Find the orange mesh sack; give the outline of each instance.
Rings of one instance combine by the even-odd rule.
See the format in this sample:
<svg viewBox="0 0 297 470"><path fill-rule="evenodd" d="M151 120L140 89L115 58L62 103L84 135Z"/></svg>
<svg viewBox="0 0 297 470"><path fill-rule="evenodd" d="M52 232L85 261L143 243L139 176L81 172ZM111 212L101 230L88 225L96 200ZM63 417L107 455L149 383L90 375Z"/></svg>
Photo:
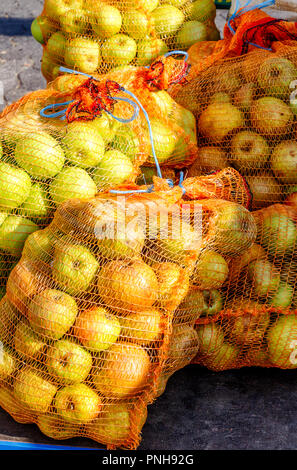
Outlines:
<svg viewBox="0 0 297 470"><path fill-rule="evenodd" d="M146 186L127 185L88 199L71 199L59 206L51 223L47 228L28 237L20 260L9 277L6 296L0 302L0 339L2 343L0 371L0 404L19 422L35 422L42 432L55 439L65 439L75 436L88 437L110 447L135 448L139 442L141 429L146 417L146 406L163 392L169 377L178 369L187 365L198 352L199 340L194 327L198 310L185 301L197 270L197 263L202 255L225 245L225 259L229 260L236 253L250 248L256 237L256 226L253 218L244 206L247 201L246 189L240 175L234 170L230 169L212 177L185 180L182 187L170 188L166 180L155 178L153 192ZM234 229L234 247L230 249L231 244L221 230L219 210L221 204L232 207L235 214L246 221L236 229L241 233L244 225L245 243L239 247Z"/></svg>
<svg viewBox="0 0 297 470"><path fill-rule="evenodd" d="M119 1L81 0L45 0L43 14L33 23L32 32L36 39L44 45L44 52L42 62L42 72L47 80L53 80L59 73L59 68L62 64L86 73L105 72L113 68L131 65L148 65L158 56L175 49L188 49L195 41L216 40L220 37L214 22L216 10L213 0L180 1L176 2L160 2L156 0Z"/></svg>

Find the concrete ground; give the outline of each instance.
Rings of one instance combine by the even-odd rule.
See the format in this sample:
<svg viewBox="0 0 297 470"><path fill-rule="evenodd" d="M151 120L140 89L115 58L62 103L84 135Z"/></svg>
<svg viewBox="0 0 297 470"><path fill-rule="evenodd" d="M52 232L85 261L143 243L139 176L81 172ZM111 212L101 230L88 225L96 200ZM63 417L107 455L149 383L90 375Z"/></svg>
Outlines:
<svg viewBox="0 0 297 470"><path fill-rule="evenodd" d="M175 374L170 380L165 393L148 409L148 419L143 429L143 438L140 448L152 450L186 449L190 450L239 449L297 449L297 402L296 371L285 371L268 369L245 369L220 373L214 373L196 366L190 366ZM0 7L0 103L0 107L12 102L29 92L44 86L45 82L40 73L41 46L30 37L30 23L42 10L43 0L2 0ZM0 410L0 439L17 440L49 444L53 442L43 436L34 425L22 425L14 422L6 412ZM65 443L65 445L98 446L87 439L78 439ZM222 29L226 16L226 11L218 11L217 25ZM1 93L1 83L3 87L3 97Z"/></svg>

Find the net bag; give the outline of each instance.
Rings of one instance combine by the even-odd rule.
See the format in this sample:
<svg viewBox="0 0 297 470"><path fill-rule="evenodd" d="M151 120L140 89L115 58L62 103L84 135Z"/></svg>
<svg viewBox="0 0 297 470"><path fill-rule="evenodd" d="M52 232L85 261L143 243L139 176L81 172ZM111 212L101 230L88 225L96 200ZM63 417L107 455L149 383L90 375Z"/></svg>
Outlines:
<svg viewBox="0 0 297 470"><path fill-rule="evenodd" d="M216 40L220 37L214 22L216 14L216 8L213 0L205 0L170 2L159 2L159 0L117 1L102 2L98 0L85 1L81 0L45 0L43 14L33 23L32 32L36 39L43 44L44 48L42 63L42 72L46 79L52 81L59 73L60 65L71 67L86 73L105 72L113 68L126 66L130 64L144 66L148 65L158 56L175 49L187 50L197 40Z"/></svg>
<svg viewBox="0 0 297 470"><path fill-rule="evenodd" d="M59 206L50 225L27 238L21 259L10 274L6 295L0 303L0 334L2 358L0 369L0 405L19 422L36 423L42 432L53 439L65 439L76 436L85 436L111 448L121 447L133 449L137 447L148 404L164 391L168 378L177 370L187 365L198 352L199 342L194 326L197 315L196 308L184 302L194 278L197 274L197 264L202 255L219 246L225 246L227 239L222 230L218 208L224 204L245 220L245 243L239 247L235 242L232 252L229 247L226 259L251 246L256 236L256 226L253 218L245 207L248 196L243 180L235 170L228 169L212 177L189 179L172 188L166 180L154 177L154 191L148 186L124 185L91 198L68 200ZM207 209L207 204L213 205L211 211Z"/></svg>
<svg viewBox="0 0 297 470"><path fill-rule="evenodd" d="M29 234L48 225L56 207L69 198L77 197L88 198L109 187L126 182L133 182L138 178L149 183L153 175L157 173L154 166L155 156L161 164L173 168L164 173L175 180L174 168L182 167L194 161L198 152L195 133L195 118L191 113L175 103L164 88L172 75L176 76L185 62L168 57L159 59L164 66L164 73L151 73L151 69L135 68L132 74L115 74L97 79L69 73L60 77L46 88L29 94L4 110L0 117L0 141L1 149L0 176L0 251L0 267L1 287L6 285L7 275L13 264L13 260L20 257L24 242ZM128 86L133 91L138 83L137 94L129 95Z"/></svg>

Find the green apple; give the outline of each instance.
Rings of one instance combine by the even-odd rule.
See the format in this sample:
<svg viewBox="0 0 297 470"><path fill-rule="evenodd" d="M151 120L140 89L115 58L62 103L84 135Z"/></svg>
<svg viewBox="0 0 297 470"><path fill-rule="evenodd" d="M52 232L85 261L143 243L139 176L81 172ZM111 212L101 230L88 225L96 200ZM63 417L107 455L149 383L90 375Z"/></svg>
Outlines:
<svg viewBox="0 0 297 470"><path fill-rule="evenodd" d="M44 378L40 373L28 367L21 369L14 382L14 397L21 402L21 404L27 407L34 412L39 413L46 413L49 408L56 393L57 387Z"/></svg>
<svg viewBox="0 0 297 470"><path fill-rule="evenodd" d="M93 120L85 124L88 127L93 129L100 134L103 139L105 143L109 143L114 137L115 133L117 129L120 125L118 121L117 121L106 113L104 112L99 116L97 117Z"/></svg>
<svg viewBox="0 0 297 470"><path fill-rule="evenodd" d="M283 101L274 97L263 97L256 100L253 103L250 110L250 117L252 125L256 131L265 136L272 137L278 136L280 137L288 133L292 126L294 116L289 106Z"/></svg>
<svg viewBox="0 0 297 470"><path fill-rule="evenodd" d="M55 62L54 64L54 59L49 55L46 49L44 49L42 58L41 63L41 71L46 80L51 80L52 82L54 75L54 70L56 66Z"/></svg>
<svg viewBox="0 0 297 470"><path fill-rule="evenodd" d="M79 294L88 290L91 286L99 266L99 263L89 249L82 245L68 245L56 248L53 259L52 271L53 277L58 286L70 294Z"/></svg>
<svg viewBox="0 0 297 470"><path fill-rule="evenodd" d="M236 134L231 141L231 147L230 158L236 169L241 172L265 167L270 154L270 150L267 142L265 138L255 132L249 130L245 130Z"/></svg>
<svg viewBox="0 0 297 470"><path fill-rule="evenodd" d="M77 37L73 39L69 39L66 44L65 57L65 61L68 66L79 70L82 72L89 74L95 72L99 66L101 61L100 50L99 43L91 39Z"/></svg>
<svg viewBox="0 0 297 470"><path fill-rule="evenodd" d="M54 23L48 18L44 16L39 16L32 22L31 27L31 32L36 41L37 41L41 44L45 44L48 40L51 35L56 31L57 27L58 26Z"/></svg>
<svg viewBox="0 0 297 470"><path fill-rule="evenodd" d="M149 38L151 37L139 40L137 44L137 64L141 66L145 66L151 64L156 58L165 54L168 52L168 47L166 43L162 39L158 38Z"/></svg>
<svg viewBox="0 0 297 470"><path fill-rule="evenodd" d="M274 149L271 156L271 167L273 171L275 176L283 183L290 184L297 184L296 166L297 168L297 145L295 140L291 140L289 141L284 141L278 144Z"/></svg>
<svg viewBox="0 0 297 470"><path fill-rule="evenodd" d="M169 125L162 122L158 119L154 117L150 120L153 139L156 155L159 163L163 163L167 161L173 155L176 144L178 140L178 137L173 129ZM151 156L151 146L149 136L147 129L146 128L147 141L150 151ZM155 163L152 155L149 160L151 163Z"/></svg>
<svg viewBox="0 0 297 470"><path fill-rule="evenodd" d="M53 58L57 61L60 61L64 59L66 47L66 39L63 33L61 32L55 32L49 39L46 46L47 53Z"/></svg>
<svg viewBox="0 0 297 470"><path fill-rule="evenodd" d="M3 343L8 343L8 344L12 342L11 338L15 331L16 326L19 320L20 314L18 310L9 300L7 295L5 295L0 304L0 341Z"/></svg>
<svg viewBox="0 0 297 470"><path fill-rule="evenodd" d="M278 290L277 290L273 296L269 301L269 304L277 308L286 308L290 306L293 300L294 292L294 288L289 284L284 282L280 282Z"/></svg>
<svg viewBox="0 0 297 470"><path fill-rule="evenodd" d="M258 234L261 239L261 244L271 255L282 256L286 253L291 251L294 249L297 239L297 228L293 221L285 214L274 212L268 214L262 219L261 224L258 228Z"/></svg>
<svg viewBox="0 0 297 470"><path fill-rule="evenodd" d="M158 35L167 36L173 36L178 30L184 21L185 17L182 11L172 5L168 4L163 4L156 8L152 13L152 19L155 30Z"/></svg>
<svg viewBox="0 0 297 470"><path fill-rule="evenodd" d="M27 239L24 246L22 254L26 257L31 260L37 260L45 262L48 264L52 261L52 257L54 249L54 237L51 231L47 228L43 230L38 230L30 234Z"/></svg>
<svg viewBox="0 0 297 470"><path fill-rule="evenodd" d="M45 347L46 344L44 340L35 333L27 321L20 321L17 326L15 331L14 338L14 347L17 353L29 359L32 358L36 358L41 352Z"/></svg>
<svg viewBox="0 0 297 470"><path fill-rule="evenodd" d="M142 39L146 37L149 31L149 22L148 15L144 12L134 9L127 9L123 14L123 29L124 33L137 40Z"/></svg>
<svg viewBox="0 0 297 470"><path fill-rule="evenodd" d="M216 289L220 288L227 278L229 270L228 265L224 258L218 253L211 250L207 250L202 252L197 261L194 269L192 277L194 284L198 285L200 289L208 290L209 289Z"/></svg>
<svg viewBox="0 0 297 470"><path fill-rule="evenodd" d="M82 382L87 378L92 366L92 358L91 354L79 345L68 339L61 339L50 346L47 351L46 360L46 365L49 373L62 384L69 385Z"/></svg>
<svg viewBox="0 0 297 470"><path fill-rule="evenodd" d="M50 135L42 132L43 133L30 133L24 138L20 139L16 146L14 157L17 163L32 176L35 178L46 179L51 178L58 174L63 167L65 159L64 152L57 140Z"/></svg>
<svg viewBox="0 0 297 470"><path fill-rule="evenodd" d="M48 414L42 414L38 415L37 420L37 424L41 432L50 438L60 440L72 438L76 436L76 430L74 425L66 422L60 417L51 412ZM79 434L79 426L77 430Z"/></svg>
<svg viewBox="0 0 297 470"><path fill-rule="evenodd" d="M28 198L31 188L31 180L28 174L23 170L6 163L0 161L0 209L13 209L21 205Z"/></svg>
<svg viewBox="0 0 297 470"><path fill-rule="evenodd" d="M63 169L55 178L50 185L50 194L52 199L57 206L69 199L78 198L86 199L94 197L97 192L97 188L95 183L86 171L80 168L69 167Z"/></svg>
<svg viewBox="0 0 297 470"><path fill-rule="evenodd" d="M202 292L204 301L204 305L202 313L201 317L202 316L209 316L214 315L218 313L222 310L223 306L223 298L222 293L218 290L205 290L203 291Z"/></svg>
<svg viewBox="0 0 297 470"><path fill-rule="evenodd" d="M29 303L27 315L33 330L44 337L52 339L60 339L69 329L74 323L78 310L76 302L71 296L63 292L53 289L45 289L44 291L34 296L32 301Z"/></svg>
<svg viewBox="0 0 297 470"><path fill-rule="evenodd" d="M121 152L127 156L133 161L137 158L136 157L140 152L140 142L138 137L135 132L131 127L126 125L122 125L116 129L115 135L111 143L112 148Z"/></svg>
<svg viewBox="0 0 297 470"><path fill-rule="evenodd" d="M102 400L96 392L86 385L81 383L79 384L69 385L59 390L56 395L54 403L58 415L59 415L67 422L74 424L85 424L95 419L100 413L102 406Z"/></svg>
<svg viewBox="0 0 297 470"><path fill-rule="evenodd" d="M40 219L44 219L48 216L50 209L50 204L49 197L46 192L43 186L38 183L34 183L31 187L31 189L28 197L19 209L19 213L25 216Z"/></svg>
<svg viewBox="0 0 297 470"><path fill-rule="evenodd" d="M216 15L216 7L213 1L214 0L197 0L195 1L189 5L189 10L188 12L190 20L194 20L199 21L205 23L209 21L214 19Z"/></svg>
<svg viewBox="0 0 297 470"><path fill-rule="evenodd" d="M83 6L84 0L45 0L44 9L45 15L54 19L59 22L61 18L69 9L75 9L73 10L79 11L83 9Z"/></svg>
<svg viewBox="0 0 297 470"><path fill-rule="evenodd" d="M105 41L102 46L101 51L103 59L109 64L113 64L115 66L120 66L129 64L136 56L137 49L137 45L134 39L124 34L116 34L110 38Z"/></svg>
<svg viewBox="0 0 297 470"><path fill-rule="evenodd" d="M1 344L0 355L0 380L7 380L14 372L16 368L16 364L15 359L13 355L9 349Z"/></svg>
<svg viewBox="0 0 297 470"><path fill-rule="evenodd" d="M257 88L255 84L253 83L248 83L243 85L235 91L233 98L233 104L240 109L245 112L249 112L256 94Z"/></svg>
<svg viewBox="0 0 297 470"><path fill-rule="evenodd" d="M133 163L131 162L130 158L120 151L118 150L108 150L105 154L100 163L95 170L93 174L93 178L96 184L99 191L106 187L118 185L124 183L128 178L132 176L134 169Z"/></svg>
<svg viewBox="0 0 297 470"><path fill-rule="evenodd" d="M83 311L78 315L74 328L74 336L88 349L93 352L100 352L108 349L111 345L117 341L121 331L121 326L119 320L113 315L111 315L108 311L101 307L96 307Z"/></svg>
<svg viewBox="0 0 297 470"><path fill-rule="evenodd" d="M234 317L230 327L228 330L230 342L235 342L243 346L247 347L255 343L262 344L264 336L270 321L270 314L262 311L263 308L261 304L249 300L247 301L241 301L232 306L233 311L238 314L239 312L242 314Z"/></svg>
<svg viewBox="0 0 297 470"><path fill-rule="evenodd" d="M204 355L208 355L213 354L219 351L224 341L224 336L223 331L221 327L215 323L209 323L204 325L198 326L196 329L199 341L199 353Z"/></svg>
<svg viewBox="0 0 297 470"><path fill-rule="evenodd" d="M114 6L103 3L101 3L96 9L92 11L91 18L91 22L92 28L95 33L100 39L104 39L109 38L114 35L119 33L121 29L122 23L122 16L118 8Z"/></svg>
<svg viewBox="0 0 297 470"><path fill-rule="evenodd" d="M89 19L80 11L74 10L76 9L71 9L66 12L60 19L61 28L63 32L67 35L71 34L72 35L84 35L88 31L89 27Z"/></svg>
<svg viewBox="0 0 297 470"><path fill-rule="evenodd" d="M68 161L74 165L83 168L94 167L98 165L103 158L105 146L104 141L100 134L95 129L80 122L73 122L67 126L67 130L62 140L62 145L65 151L65 155Z"/></svg>
<svg viewBox="0 0 297 470"><path fill-rule="evenodd" d="M28 219L21 216L15 215L9 215L5 220L0 227L0 249L16 257L20 256L22 252L24 244L28 236L40 228L36 224Z"/></svg>
<svg viewBox="0 0 297 470"><path fill-rule="evenodd" d="M268 95L287 100L290 93L290 84L297 79L297 70L292 62L284 57L272 57L267 59L266 59L259 64L257 80L259 87L263 89L267 95Z"/></svg>
<svg viewBox="0 0 297 470"><path fill-rule="evenodd" d="M44 39L42 31L37 17L36 19L34 19L31 25L31 33L35 40L41 44L44 44Z"/></svg>
<svg viewBox="0 0 297 470"><path fill-rule="evenodd" d="M223 343L214 355L209 355L203 363L205 365L210 369L217 371L222 370L226 370L234 367L238 358L240 354L240 350L239 348L228 343Z"/></svg>
<svg viewBox="0 0 297 470"><path fill-rule="evenodd" d="M198 121L198 128L200 133L206 138L213 142L222 142L228 135L230 133L244 126L244 116L241 111L230 103L220 103L216 102L209 105L201 114ZM227 115L229 119L225 119Z"/></svg>
<svg viewBox="0 0 297 470"><path fill-rule="evenodd" d="M295 314L290 314L288 315L280 315L274 324L270 328L267 335L268 350L271 363L275 366L281 368L292 369L297 367L296 353L297 335L297 318Z"/></svg>
<svg viewBox="0 0 297 470"><path fill-rule="evenodd" d="M257 296L261 297L265 297L269 294L270 295L276 292L279 287L280 281L280 274L273 264L266 260L257 260L250 263L247 270L249 279L252 283L253 287L253 293Z"/></svg>
<svg viewBox="0 0 297 470"><path fill-rule="evenodd" d="M141 10L143 10L148 12L152 12L158 6L159 2L159 0L137 0L137 7Z"/></svg>
<svg viewBox="0 0 297 470"><path fill-rule="evenodd" d="M128 404L124 402L114 403L110 402L105 405L100 416L90 424L87 426L87 433L88 437L92 438L99 442L101 442L105 445L115 445L120 446L122 442L128 441L130 437L131 421Z"/></svg>
<svg viewBox="0 0 297 470"><path fill-rule="evenodd" d="M179 369L189 364L193 358L197 355L199 348L199 340L198 335L195 329L189 325L186 324L182 325L174 325L170 337L170 341L168 346L166 364L167 362L167 367L171 371Z"/></svg>
<svg viewBox="0 0 297 470"><path fill-rule="evenodd" d="M183 49L187 49L191 46L197 42L202 41L207 41L207 29L206 25L198 21L191 20L193 21L188 21L184 23L180 29L177 34L176 41L177 47Z"/></svg>

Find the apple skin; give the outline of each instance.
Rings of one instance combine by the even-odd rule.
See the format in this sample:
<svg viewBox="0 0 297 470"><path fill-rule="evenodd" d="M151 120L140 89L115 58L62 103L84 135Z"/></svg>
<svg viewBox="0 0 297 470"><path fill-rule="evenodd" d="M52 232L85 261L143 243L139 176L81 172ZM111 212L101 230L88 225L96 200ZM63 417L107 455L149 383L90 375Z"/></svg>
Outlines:
<svg viewBox="0 0 297 470"><path fill-rule="evenodd" d="M62 417L67 422L73 424L85 424L90 422L98 416L103 406L102 400L96 392L85 384L80 383L66 386L58 391L55 398L54 403L58 415Z"/></svg>
<svg viewBox="0 0 297 470"><path fill-rule="evenodd" d="M197 355L199 347L199 339L197 333L194 328L190 325L185 324L183 325L177 325L173 326L170 338L166 362L165 371L170 372L184 367L190 363L193 358Z"/></svg>
<svg viewBox="0 0 297 470"><path fill-rule="evenodd" d="M234 94L233 99L233 104L244 112L249 112L256 94L256 85L253 83L248 83L243 85L238 89L236 91Z"/></svg>
<svg viewBox="0 0 297 470"><path fill-rule="evenodd" d="M14 157L19 166L28 172L34 178L46 179L54 177L62 170L65 160L64 152L57 140L48 134L44 133L31 133L17 143Z"/></svg>
<svg viewBox="0 0 297 470"><path fill-rule="evenodd" d="M151 12L156 9L159 3L159 0L138 0L137 2L137 6L138 6L140 10L145 10L143 11ZM124 5L121 6L124 7Z"/></svg>
<svg viewBox="0 0 297 470"><path fill-rule="evenodd" d="M55 178L50 185L50 194L52 199L54 203L58 206L65 201L69 199L78 198L85 199L94 197L97 192L97 188L95 183L86 171L82 169L78 168L71 167L67 167L62 170Z"/></svg>
<svg viewBox="0 0 297 470"><path fill-rule="evenodd" d="M297 228L293 221L289 217L288 215L272 211L271 213L267 213L261 221L258 227L258 235L260 238L261 245L273 256L283 256L284 254L293 250L296 244L297 238Z"/></svg>
<svg viewBox="0 0 297 470"><path fill-rule="evenodd" d="M213 1L205 0L197 0L190 4L189 9L189 18L192 20L201 21L199 22L207 23L206 22L214 19L216 15L216 8Z"/></svg>
<svg viewBox="0 0 297 470"><path fill-rule="evenodd" d="M157 299L159 290L157 277L152 268L140 260L135 260L129 261L121 260L107 263L100 271L98 277L98 293L106 305L111 308L122 313L123 315L146 308L150 308Z"/></svg>
<svg viewBox="0 0 297 470"><path fill-rule="evenodd" d="M102 39L110 38L114 35L119 33L121 29L122 25L122 16L119 10L115 6L109 5L102 3L97 9L96 11L92 11L91 18L91 25L93 30L98 37Z"/></svg>
<svg viewBox="0 0 297 470"><path fill-rule="evenodd" d="M30 192L28 197L19 209L18 212L22 215L36 219L45 219L49 215L50 209L50 204L49 197L46 192L44 188L39 183L32 184Z"/></svg>
<svg viewBox="0 0 297 470"><path fill-rule="evenodd" d="M100 48L98 43L92 39L82 38L75 38L67 41L66 45L65 54L65 61L67 66L80 70L82 72L89 74L95 72L99 66L101 62Z"/></svg>
<svg viewBox="0 0 297 470"><path fill-rule="evenodd" d="M61 142L67 159L70 163L81 168L95 167L100 163L103 157L105 148L104 140L96 130L80 122L73 122L67 126L67 131Z"/></svg>
<svg viewBox="0 0 297 470"><path fill-rule="evenodd" d="M273 202L278 202L282 200L282 194L283 190L282 186L278 182L271 174L266 172L267 171L262 170L261 175L250 175L246 176L246 181L249 187L250 191L252 195L252 210L258 209L269 206Z"/></svg>
<svg viewBox="0 0 297 470"><path fill-rule="evenodd" d="M74 437L79 434L79 427L75 430L75 425L65 422L62 418L52 413L46 414L42 414L38 415L37 420L37 425L42 433L51 438L56 440L60 440L69 439Z"/></svg>
<svg viewBox="0 0 297 470"><path fill-rule="evenodd" d="M63 16L69 9L73 9L78 11L83 9L83 6L84 0L45 0L44 9L46 16L51 17L56 21L60 21L61 16Z"/></svg>
<svg viewBox="0 0 297 470"><path fill-rule="evenodd" d="M105 112L102 112L101 116L100 117L96 117L93 121L90 121L84 125L88 127L89 127L93 129L98 133L100 134L106 144L113 140L116 131L119 126L119 123Z"/></svg>
<svg viewBox="0 0 297 470"><path fill-rule="evenodd" d="M224 258L218 253L211 250L207 250L202 252L197 261L194 270L192 277L194 284L198 285L200 289L204 290L215 289L220 288L227 278L229 272L228 265Z"/></svg>
<svg viewBox="0 0 297 470"><path fill-rule="evenodd" d="M203 365L207 366L210 369L215 371L226 370L235 367L237 361L240 354L240 349L236 346L234 346L228 343L223 343L215 354L207 356L203 362Z"/></svg>
<svg viewBox="0 0 297 470"><path fill-rule="evenodd" d="M124 402L117 403L107 403L103 409L101 415L87 426L87 433L88 437L97 441L105 445L119 446L130 438L131 419L128 404Z"/></svg>
<svg viewBox="0 0 297 470"><path fill-rule="evenodd" d="M38 357L46 345L45 341L34 332L27 321L20 321L17 326L15 331L14 338L14 347L17 353L24 357L28 359Z"/></svg>
<svg viewBox="0 0 297 470"><path fill-rule="evenodd" d="M0 227L0 249L10 254L15 257L19 257L22 252L24 244L28 236L39 229L39 228L35 223L30 220L20 216L14 215L9 215L5 220Z"/></svg>
<svg viewBox="0 0 297 470"><path fill-rule="evenodd" d="M275 175L282 183L293 184L297 184L296 167L297 169L297 146L296 141L284 141L277 145L274 149L271 156L271 167Z"/></svg>
<svg viewBox="0 0 297 470"><path fill-rule="evenodd" d="M0 209L9 209L7 210L13 209L23 204L28 197L31 189L31 180L28 174L23 170L12 166L11 165L0 161Z"/></svg>
<svg viewBox="0 0 297 470"><path fill-rule="evenodd" d="M68 339L61 339L50 346L47 351L46 356L46 364L49 374L53 377L55 381L57 380L62 384L69 385L82 382L87 378L92 366L92 358L91 354L79 345Z"/></svg>
<svg viewBox="0 0 297 470"><path fill-rule="evenodd" d="M31 260L36 261L36 260L46 262L48 265L52 260L54 249L54 238L50 230L47 228L43 230L38 230L29 235L25 243L22 254L26 258Z"/></svg>
<svg viewBox="0 0 297 470"><path fill-rule="evenodd" d="M94 279L99 266L98 262L94 256L88 248L82 245L77 245L68 245L61 247L56 247L53 259L52 270L53 279L61 289L72 295L78 295L89 290Z"/></svg>
<svg viewBox="0 0 297 470"><path fill-rule="evenodd" d="M289 284L281 281L279 287L277 291L269 301L269 304L276 308L289 308L293 300L294 292L294 288Z"/></svg>
<svg viewBox="0 0 297 470"><path fill-rule="evenodd" d="M21 314L18 310L10 301L6 294L1 300L0 305L0 340L4 345L9 337L9 342L11 342L11 336L13 336Z"/></svg>
<svg viewBox="0 0 297 470"><path fill-rule="evenodd" d="M265 60L259 64L259 68L257 80L259 87L263 89L267 95L286 100L288 96L291 92L290 89L290 85L297 77L297 70L291 61L283 57L273 57Z"/></svg>
<svg viewBox="0 0 297 470"><path fill-rule="evenodd" d="M134 39L124 34L116 34L104 42L101 49L102 56L106 63L111 64L115 66L120 66L127 65L135 58L137 50L137 45Z"/></svg>
<svg viewBox="0 0 297 470"><path fill-rule="evenodd" d="M46 289L39 294L35 295L28 307L27 315L33 330L42 336L51 339L60 339L69 329L73 324L77 315L78 308L74 299L67 294L57 290L51 289Z"/></svg>
<svg viewBox="0 0 297 470"><path fill-rule="evenodd" d="M1 344L0 363L0 380L6 380L10 377L11 377L14 372L16 368L16 362L13 355L12 354L9 349Z"/></svg>
<svg viewBox="0 0 297 470"><path fill-rule="evenodd" d="M188 50L187 49L197 42L202 41L207 41L207 29L206 25L198 21L193 21L188 21L184 23L179 31L178 31L176 39L177 47Z"/></svg>
<svg viewBox="0 0 297 470"><path fill-rule="evenodd" d="M34 412L39 413L46 413L49 408L56 393L57 387L44 378L41 374L27 367L21 370L18 374L14 382L14 395L16 399L20 401L20 403Z"/></svg>
<svg viewBox="0 0 297 470"><path fill-rule="evenodd" d="M37 18L35 19L34 19L31 25L31 33L35 40L41 44L44 44L44 39L41 28L39 24L38 18Z"/></svg>
<svg viewBox="0 0 297 470"><path fill-rule="evenodd" d="M88 31L89 27L89 18L82 13L73 9L69 9L60 19L60 23L62 31L67 35L79 35L83 36Z"/></svg>
<svg viewBox="0 0 297 470"><path fill-rule="evenodd" d="M167 262L161 263L154 263L153 268L157 276L158 281L159 285L158 304L161 307L167 309L173 309L172 306L179 306L182 301L186 296L188 292L189 288L189 275L182 267L175 263Z"/></svg>
<svg viewBox="0 0 297 470"><path fill-rule="evenodd" d="M105 309L101 307L96 307L80 312L77 317L74 329L74 336L88 349L93 352L99 352L104 351L111 347L117 340L121 332L121 326L119 321L116 316L112 315Z"/></svg>
<svg viewBox="0 0 297 470"><path fill-rule="evenodd" d="M128 397L138 396L149 383L151 379L149 375L151 367L149 356L144 348L139 345L126 342L118 342L111 347L108 351L105 362L102 363L102 368L95 371L93 377L93 382L97 390L105 396L112 398L122 399Z"/></svg>
<svg viewBox="0 0 297 470"><path fill-rule="evenodd" d="M282 136L286 134L290 131L293 121L294 116L288 105L278 98L270 97L263 97L256 100L253 103L250 110L250 117L253 128L262 135L269 137Z"/></svg>
<svg viewBox="0 0 297 470"><path fill-rule="evenodd" d="M295 359L294 352L296 348L292 342L297 340L297 317L293 314L288 315L280 315L274 324L270 328L267 335L268 351L270 360L273 365L280 368L293 369L297 367L297 360L294 365ZM294 357L292 362L291 353Z"/></svg>
<svg viewBox="0 0 297 470"><path fill-rule="evenodd" d="M63 33L58 31L58 32L53 33L50 37L46 45L46 50L49 55L56 63L64 60L66 47L66 39Z"/></svg>
<svg viewBox="0 0 297 470"><path fill-rule="evenodd" d="M92 176L96 184L98 189L101 190L106 187L115 186L123 183L127 180L132 176L134 172L134 168L133 164L128 156L118 150L108 150L104 155L94 172Z"/></svg>
<svg viewBox="0 0 297 470"><path fill-rule="evenodd" d="M181 10L180 10L174 6L166 4L162 4L162 5L156 8L152 13L152 19L155 30L158 35L165 36L173 36L177 31L180 27L184 21L185 17Z"/></svg>
<svg viewBox="0 0 297 470"><path fill-rule="evenodd" d="M127 338L132 342L145 346L150 347L152 342L160 340L164 329L165 329L165 323L163 317L162 312L154 308L146 309L143 311L131 314L121 319L122 332L120 336Z"/></svg>
<svg viewBox="0 0 297 470"><path fill-rule="evenodd" d="M137 40L142 39L146 37L149 31L149 22L148 15L144 12L137 10L133 9L129 9L123 13L123 29L124 33Z"/></svg>
<svg viewBox="0 0 297 470"><path fill-rule="evenodd" d="M134 130L126 125L117 128L115 135L111 142L111 147L116 150L118 150L127 156L133 161L135 160L137 156L140 152L140 143L139 139Z"/></svg>
<svg viewBox="0 0 297 470"><path fill-rule="evenodd" d="M241 312L241 316L235 316L232 320L230 330L228 327L229 338L232 343L234 342L240 345L249 346L256 343L260 345L263 341L264 336L270 321L270 314L262 311L262 305L250 300L245 301L241 300L232 304L232 310L236 313Z"/></svg>
<svg viewBox="0 0 297 470"><path fill-rule="evenodd" d="M138 41L137 46L137 64L141 66L145 66L151 64L156 58L165 54L168 52L168 47L166 43L162 39L158 38L149 38L147 39L142 39Z"/></svg>
<svg viewBox="0 0 297 470"><path fill-rule="evenodd" d="M57 24L53 22L48 18L43 16L39 16L32 22L31 27L31 31L32 35L36 41L42 44L46 43L51 35L57 30Z"/></svg>
<svg viewBox="0 0 297 470"><path fill-rule="evenodd" d="M231 150L230 154L231 160L235 168L242 173L247 171L264 167L270 155L270 150L267 142L265 138L253 131L246 130L238 133L232 138L231 145Z"/></svg>
<svg viewBox="0 0 297 470"><path fill-rule="evenodd" d="M228 160L226 154L221 148L210 146L199 148L198 153L198 157L189 169L188 173L188 177L194 177L199 176L202 174L209 174L214 171L218 171L224 168L228 167Z"/></svg>
<svg viewBox="0 0 297 470"><path fill-rule="evenodd" d="M211 141L214 142L222 142L228 134L244 125L244 117L241 111L230 103L212 103L202 112L198 121L198 128L200 133Z"/></svg>
<svg viewBox="0 0 297 470"><path fill-rule="evenodd" d="M196 329L199 341L199 354L208 355L212 355L219 351L224 341L224 337L223 330L217 324L213 323L209 323L205 325L197 326Z"/></svg>
<svg viewBox="0 0 297 470"><path fill-rule="evenodd" d="M280 274L273 264L266 260L257 260L250 263L247 270L249 278L253 285L253 291L254 295L265 298L268 295L274 294L277 290L279 286L280 280Z"/></svg>
<svg viewBox="0 0 297 470"><path fill-rule="evenodd" d="M152 118L150 121L155 150L157 158L159 163L163 163L167 161L172 157L174 157L174 150L177 143L178 137L173 129L168 123L164 123L156 118ZM152 155L151 150L151 145L147 129L145 129L147 136L146 138L149 149L150 155ZM150 163L154 163L154 160L152 156L149 159Z"/></svg>

